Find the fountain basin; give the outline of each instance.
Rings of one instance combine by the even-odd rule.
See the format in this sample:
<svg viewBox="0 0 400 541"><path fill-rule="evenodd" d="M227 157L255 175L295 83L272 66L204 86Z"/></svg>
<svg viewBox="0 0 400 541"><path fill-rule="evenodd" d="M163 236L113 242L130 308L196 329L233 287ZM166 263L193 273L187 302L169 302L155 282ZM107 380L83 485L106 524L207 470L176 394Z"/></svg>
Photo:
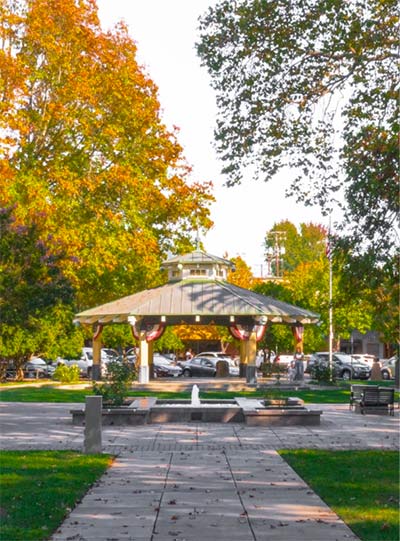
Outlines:
<svg viewBox="0 0 400 541"><path fill-rule="evenodd" d="M290 403L285 407L275 405L265 406L262 400L242 398L238 397L232 400L201 400L200 405L193 405L192 400L166 400L149 397L134 399L128 406L114 407L102 407L102 422L104 426L142 425L146 424L203 422L218 423L244 423L250 426L320 425L321 410L309 410L303 406L302 401L296 398L290 399ZM73 424L83 426L85 421L85 409L75 409L71 411Z"/></svg>
<svg viewBox="0 0 400 541"><path fill-rule="evenodd" d="M203 400L197 405L193 405L191 401L179 400L175 401L167 400L157 400L157 402L151 409L149 417L151 423L186 422L191 422L195 421L202 422L215 422L219 423L240 422L244 422L243 414L242 410L235 400Z"/></svg>

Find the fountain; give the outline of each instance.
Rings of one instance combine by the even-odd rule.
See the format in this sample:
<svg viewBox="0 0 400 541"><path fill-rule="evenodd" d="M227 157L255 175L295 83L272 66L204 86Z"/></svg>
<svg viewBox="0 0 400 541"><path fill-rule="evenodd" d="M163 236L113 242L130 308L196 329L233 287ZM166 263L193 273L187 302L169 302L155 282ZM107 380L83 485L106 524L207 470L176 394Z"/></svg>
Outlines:
<svg viewBox="0 0 400 541"><path fill-rule="evenodd" d="M199 393L199 387L195 384L194 386L193 384L191 395L191 406L196 407L200 406Z"/></svg>
<svg viewBox="0 0 400 541"><path fill-rule="evenodd" d="M320 425L321 410L309 410L304 407L303 401L295 397L286 399L286 404L274 400L270 405L261 398L251 398L237 397L233 399L204 399L200 402L198 385L193 385L191 393L191 399L160 399L152 397L135 398L129 405L113 408L102 407L102 425L137 425L161 423L198 422L223 423L244 423L250 426L281 426L304 425ZM85 410L71 410L73 425L84 425Z"/></svg>

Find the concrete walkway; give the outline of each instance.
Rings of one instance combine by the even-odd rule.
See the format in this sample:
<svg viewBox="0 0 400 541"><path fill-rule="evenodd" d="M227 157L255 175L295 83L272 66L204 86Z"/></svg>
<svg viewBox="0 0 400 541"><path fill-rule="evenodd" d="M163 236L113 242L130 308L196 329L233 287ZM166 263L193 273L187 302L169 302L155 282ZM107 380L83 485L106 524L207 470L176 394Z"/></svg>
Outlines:
<svg viewBox="0 0 400 541"><path fill-rule="evenodd" d="M103 428L103 450L116 455L113 466L88 493L52 537L52 541L123 541L127 540L176 541L228 540L249 541L279 540L308 541L341 541L358 539L351 531L298 476L277 453L276 449L312 448L325 449L399 449L399 409L394 417L369 415L363 416L349 411L346 405L323 405L324 412L320 427L249 427L239 424L174 424ZM0 443L2 449L83 449L83 428L72 426L69 410L74 404L44 404L0 403L1 434Z"/></svg>

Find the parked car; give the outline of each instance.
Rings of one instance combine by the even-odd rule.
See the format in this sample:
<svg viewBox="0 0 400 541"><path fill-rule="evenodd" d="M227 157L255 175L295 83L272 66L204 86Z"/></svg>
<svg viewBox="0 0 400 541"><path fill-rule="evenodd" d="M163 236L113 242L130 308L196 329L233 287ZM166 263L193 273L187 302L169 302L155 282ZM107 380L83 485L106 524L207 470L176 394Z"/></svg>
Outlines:
<svg viewBox="0 0 400 541"><path fill-rule="evenodd" d="M229 376L239 376L239 368L230 357L221 358L212 356L206 357L196 356L186 362L179 362L183 370L183 376L188 377L215 377L217 370L217 363L221 360L228 362L229 368Z"/></svg>
<svg viewBox="0 0 400 541"><path fill-rule="evenodd" d="M46 363L44 360L38 357L33 357L24 365L24 376L29 378L34 377L47 378L52 377L55 370L55 367Z"/></svg>
<svg viewBox="0 0 400 541"><path fill-rule="evenodd" d="M332 356L333 366L333 370L335 377L345 379L343 380L358 379L368 379L370 376L371 370L366 362L354 360L351 355L334 352ZM309 369L312 376L318 366L326 368L329 363L329 352L320 352L312 355L312 357L309 362Z"/></svg>
<svg viewBox="0 0 400 541"><path fill-rule="evenodd" d="M115 360L119 357L119 353L116 350L108 348L102 348L102 353L104 352L110 361L114 361Z"/></svg>
<svg viewBox="0 0 400 541"><path fill-rule="evenodd" d="M215 377L216 373L216 365L217 359L210 358L206 357L194 357L187 361L179 363L183 370L183 377Z"/></svg>
<svg viewBox="0 0 400 541"><path fill-rule="evenodd" d="M273 362L275 366L279 367L281 373L282 372L287 371L288 375L291 363L295 360L294 355L295 354L278 354L275 358ZM308 365L309 356L304 356L303 354L303 363L304 373L308 373L307 367Z"/></svg>
<svg viewBox="0 0 400 541"><path fill-rule="evenodd" d="M77 365L79 368L81 376L90 377L92 369L93 363L93 348L89 347L83 347L82 350L81 357L78 359L71 359L57 358L57 364L64 364L68 366ZM111 359L102 348L101 353L101 368L104 373L107 369L107 364Z"/></svg>
<svg viewBox="0 0 400 541"><path fill-rule="evenodd" d="M233 358L226 353L222 352L204 352L194 356L194 358L208 358L216 362L215 363L219 360L227 361L229 365L229 376L239 376L239 370L240 358Z"/></svg>
<svg viewBox="0 0 400 541"><path fill-rule="evenodd" d="M357 361L362 361L367 363L370 368L372 368L376 358L374 355L366 354L352 354L353 359Z"/></svg>
<svg viewBox="0 0 400 541"><path fill-rule="evenodd" d="M163 355L158 353L154 353L153 356L154 376L159 377L179 377L183 372L182 367L177 365L169 358Z"/></svg>
<svg viewBox="0 0 400 541"><path fill-rule="evenodd" d="M213 352L203 352L198 354L193 357L196 358L203 358L205 357L220 360L218 359L227 360L231 360L231 357L227 354L223 352L217 352L211 351Z"/></svg>
<svg viewBox="0 0 400 541"><path fill-rule="evenodd" d="M278 354L275 358L273 362L281 366L288 367L288 366L294 359L294 355L292 354Z"/></svg>
<svg viewBox="0 0 400 541"><path fill-rule="evenodd" d="M137 356L133 354L125 354L125 356L123 355L119 355L116 359L112 359L119 362L127 362L129 365L136 366L137 358Z"/></svg>
<svg viewBox="0 0 400 541"><path fill-rule="evenodd" d="M173 353L163 353L162 355L167 358L172 362L176 362L176 355Z"/></svg>
<svg viewBox="0 0 400 541"><path fill-rule="evenodd" d="M395 366L397 358L398 357L394 356L392 358L386 359L381 360L381 370L382 378L385 380L394 379L395 377Z"/></svg>
<svg viewBox="0 0 400 541"><path fill-rule="evenodd" d="M178 377L182 375L182 368L177 366L171 365L158 365L154 364L154 376L157 377Z"/></svg>

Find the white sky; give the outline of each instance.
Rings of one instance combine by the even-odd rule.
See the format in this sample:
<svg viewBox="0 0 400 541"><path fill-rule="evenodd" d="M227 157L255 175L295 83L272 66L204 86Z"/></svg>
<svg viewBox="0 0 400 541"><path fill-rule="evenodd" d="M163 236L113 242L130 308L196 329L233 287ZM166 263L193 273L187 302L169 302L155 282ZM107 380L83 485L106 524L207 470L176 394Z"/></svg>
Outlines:
<svg viewBox="0 0 400 541"><path fill-rule="evenodd" d="M267 273L263 255L263 244L266 232L277 222L287 219L296 224L312 222L327 225L327 219L323 218L317 207L305 207L295 203L294 199L285 198L285 190L290 182L290 173L283 173L266 182L244 181L243 185L230 188L224 187L225 180L220 173L221 167L213 147L213 130L215 126L216 107L214 95L206 69L201 67L194 45L198 38L197 29L197 20L216 0L97 0L100 19L104 29L108 29L122 19L128 26L131 37L136 41L138 49L138 59L158 88L163 120L168 127L175 125L181 129L178 138L183 148L186 159L193 168L193 179L200 181L213 181L216 202L211 208L211 217L215 225L203 240L205 251L221 257L226 251L229 257L241 256L258 276Z"/></svg>

